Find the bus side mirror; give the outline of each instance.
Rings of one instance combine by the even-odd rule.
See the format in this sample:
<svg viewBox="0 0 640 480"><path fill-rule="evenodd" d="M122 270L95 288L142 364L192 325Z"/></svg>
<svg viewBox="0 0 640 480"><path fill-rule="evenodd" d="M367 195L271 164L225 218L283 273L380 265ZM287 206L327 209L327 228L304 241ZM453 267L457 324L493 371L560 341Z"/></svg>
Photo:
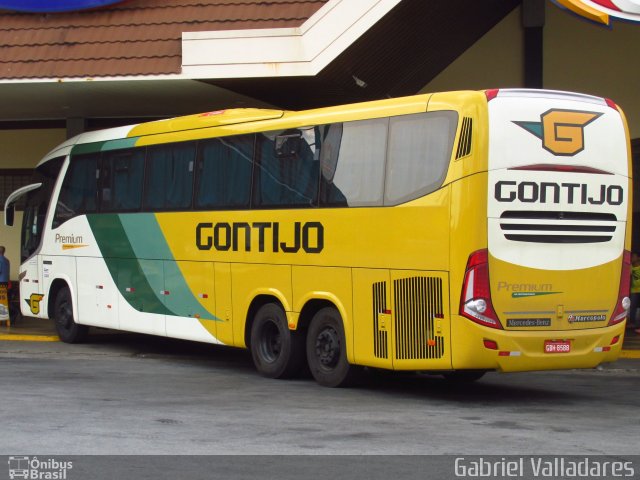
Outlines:
<svg viewBox="0 0 640 480"><path fill-rule="evenodd" d="M14 222L15 210L15 205L16 204L12 203L11 204L6 206L5 209L5 225L8 226L13 226Z"/></svg>

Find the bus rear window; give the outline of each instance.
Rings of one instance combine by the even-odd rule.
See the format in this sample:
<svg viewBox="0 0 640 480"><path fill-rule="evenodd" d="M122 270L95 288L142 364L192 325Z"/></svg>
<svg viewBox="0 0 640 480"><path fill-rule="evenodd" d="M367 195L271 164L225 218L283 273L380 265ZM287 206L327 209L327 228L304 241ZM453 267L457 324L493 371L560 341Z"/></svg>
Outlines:
<svg viewBox="0 0 640 480"><path fill-rule="evenodd" d="M451 156L457 123L457 113L452 111L441 111L421 114L394 117L390 119L385 197L384 205L394 205L415 199L439 188L446 175Z"/></svg>
<svg viewBox="0 0 640 480"><path fill-rule="evenodd" d="M383 201L384 174L387 145L388 118L377 119L349 122L321 127L323 132L323 141L320 152L322 177L321 186L321 206L381 206Z"/></svg>
<svg viewBox="0 0 640 480"><path fill-rule="evenodd" d="M450 160L457 126L458 114L453 111L440 111L321 126L321 206L392 206L418 198L438 189L444 180Z"/></svg>

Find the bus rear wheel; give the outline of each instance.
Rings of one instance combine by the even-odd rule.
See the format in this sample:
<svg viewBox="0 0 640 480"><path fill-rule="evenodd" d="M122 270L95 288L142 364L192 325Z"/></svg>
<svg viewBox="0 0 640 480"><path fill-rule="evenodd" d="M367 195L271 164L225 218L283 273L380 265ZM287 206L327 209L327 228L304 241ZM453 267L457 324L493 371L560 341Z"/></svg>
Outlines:
<svg viewBox="0 0 640 480"><path fill-rule="evenodd" d="M304 357L304 346L303 339L298 332L289 330L285 313L280 305L271 303L262 306L256 314L251 328L250 347L254 364L259 373L268 378L287 378L295 375L302 368Z"/></svg>
<svg viewBox="0 0 640 480"><path fill-rule="evenodd" d="M338 311L332 307L325 307L317 312L312 319L308 330L306 346L309 369L318 384L329 387L342 387L352 385L359 376L361 368L348 363L346 355L346 341L341 317Z"/></svg>
<svg viewBox="0 0 640 480"><path fill-rule="evenodd" d="M85 340L88 334L88 327L85 325L79 325L74 321L72 300L69 288L65 287L58 291L54 304L53 319L59 338L66 343L79 343Z"/></svg>

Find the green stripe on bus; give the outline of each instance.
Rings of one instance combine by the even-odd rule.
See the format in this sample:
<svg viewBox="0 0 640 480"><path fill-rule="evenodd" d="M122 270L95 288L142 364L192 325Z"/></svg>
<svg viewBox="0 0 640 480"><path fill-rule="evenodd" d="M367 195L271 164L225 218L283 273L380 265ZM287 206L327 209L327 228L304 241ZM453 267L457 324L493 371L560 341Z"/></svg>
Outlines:
<svg viewBox="0 0 640 480"><path fill-rule="evenodd" d="M128 138L111 140L88 143L74 145L71 152L71 155L87 154L92 153L98 153L96 152L124 149L135 147L137 140L138 142L139 137Z"/></svg>
<svg viewBox="0 0 640 480"><path fill-rule="evenodd" d="M95 142L82 144L78 144L73 146L71 151L71 155L87 154L92 153L100 152L102 149L102 147L105 142L101 141L102 142Z"/></svg>
<svg viewBox="0 0 640 480"><path fill-rule="evenodd" d="M152 213L138 213L136 214L119 214L119 219L122 226L133 251L134 258L163 259L174 259L154 214Z"/></svg>
<svg viewBox="0 0 640 480"><path fill-rule="evenodd" d="M125 232L118 214L103 214L101 215L87 215L88 221L106 264L119 291L133 309L144 312L168 315L175 314L167 309L160 297L159 283L163 277L162 266L149 260L138 260Z"/></svg>
<svg viewBox="0 0 640 480"><path fill-rule="evenodd" d="M205 309L195 296L186 281L174 257L154 214L120 214L120 220L136 257L140 258L163 259L164 279L171 279L170 289L164 282L158 290L169 290L171 297L171 309L177 316L190 317L198 316L201 320L210 320L221 321L214 315Z"/></svg>
<svg viewBox="0 0 640 480"><path fill-rule="evenodd" d="M108 151L112 150L125 149L134 147L139 137L133 137L121 139L111 140L104 142L101 148L101 151Z"/></svg>
<svg viewBox="0 0 640 480"><path fill-rule="evenodd" d="M191 291L169 249L154 214L118 214L87 215L88 220L111 275L119 290L131 307L139 311L153 313L186 317L197 317L203 320L221 321L213 313L206 310ZM161 293L170 290L171 298L170 309L166 304L167 298ZM166 279L171 279L171 288L166 289Z"/></svg>

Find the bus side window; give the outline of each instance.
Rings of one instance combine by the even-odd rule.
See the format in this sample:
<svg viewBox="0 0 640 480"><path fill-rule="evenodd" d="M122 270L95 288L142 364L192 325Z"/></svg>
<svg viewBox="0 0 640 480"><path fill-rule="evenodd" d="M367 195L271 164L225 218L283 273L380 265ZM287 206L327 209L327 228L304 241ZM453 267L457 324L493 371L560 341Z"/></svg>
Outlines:
<svg viewBox="0 0 640 480"><path fill-rule="evenodd" d="M135 211L139 209L141 205L144 171L145 148L140 148L131 150L108 152L104 154L101 178L101 211L111 211L118 212Z"/></svg>
<svg viewBox="0 0 640 480"><path fill-rule="evenodd" d="M193 184L196 142L184 142L153 147L149 147L147 152L146 173L146 179L144 193L144 208L152 211L161 210L169 210L190 209L192 201Z"/></svg>
<svg viewBox="0 0 640 480"><path fill-rule="evenodd" d="M322 125L318 127L318 134L321 139L321 148L319 154L321 173L320 182L320 191L321 205L340 206L348 206L347 201L345 196L334 181L343 133L343 123L335 123L337 124Z"/></svg>
<svg viewBox="0 0 640 480"><path fill-rule="evenodd" d="M254 182L254 204L258 207L314 207L317 203L319 164L315 155L316 143L314 127L300 129L292 129L281 132L267 132L258 135L256 154L256 172Z"/></svg>
<svg viewBox="0 0 640 480"><path fill-rule="evenodd" d="M71 157L70 163L67 169L60 192L53 222L53 228L78 215L97 212L98 174L98 165L100 157L99 153L92 154L80 155Z"/></svg>
<svg viewBox="0 0 640 480"><path fill-rule="evenodd" d="M388 118L370 120L347 122L326 127L320 155L322 176L321 183L321 206L330 207L349 205L353 207L362 206L382 206L383 198L384 177L387 143Z"/></svg>
<svg viewBox="0 0 640 480"><path fill-rule="evenodd" d="M219 208L248 208L250 201L252 166L255 135L242 135L238 136L216 138L200 142L198 150L198 174L196 183L195 209Z"/></svg>
<svg viewBox="0 0 640 480"><path fill-rule="evenodd" d="M384 205L395 205L415 199L438 189L444 180L450 162L457 124L458 116L455 111L439 111L425 113L392 117L390 122L385 194Z"/></svg>

